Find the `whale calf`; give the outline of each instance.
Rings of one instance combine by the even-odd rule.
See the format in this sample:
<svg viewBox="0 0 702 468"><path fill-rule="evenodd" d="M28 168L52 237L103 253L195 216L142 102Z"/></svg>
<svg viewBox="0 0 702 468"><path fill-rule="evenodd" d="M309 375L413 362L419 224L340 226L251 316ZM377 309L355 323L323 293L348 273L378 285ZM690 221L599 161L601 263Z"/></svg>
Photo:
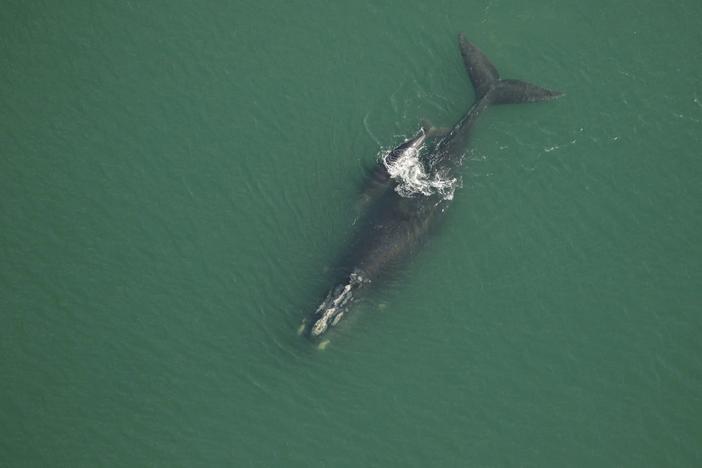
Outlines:
<svg viewBox="0 0 702 468"><path fill-rule="evenodd" d="M416 136L404 142L383 157L373 172L370 184L371 202L337 270L341 272L340 277L311 316L303 322L303 331L311 338L320 337L343 318L356 297L358 291L374 285L396 265L414 254L431 228L438 223L453 197L454 182L460 179L460 169L468 146L471 129L481 113L491 105L525 103L545 101L560 97L563 93L518 80L500 78L496 68L484 54L462 34L458 35L458 44L465 68L475 91L475 101L453 127L447 130L440 130L424 124ZM408 161L420 183L427 182L422 190L408 189L398 167Z"/></svg>

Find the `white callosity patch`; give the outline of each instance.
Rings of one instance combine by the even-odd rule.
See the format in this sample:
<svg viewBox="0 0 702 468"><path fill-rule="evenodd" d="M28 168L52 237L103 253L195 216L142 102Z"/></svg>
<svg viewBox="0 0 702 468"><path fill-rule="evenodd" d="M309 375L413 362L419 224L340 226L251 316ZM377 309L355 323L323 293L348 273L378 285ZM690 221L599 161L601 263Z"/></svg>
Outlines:
<svg viewBox="0 0 702 468"><path fill-rule="evenodd" d="M344 312L343 308L353 299L352 290L353 288L363 283L368 282L359 271L354 271L349 277L348 282L342 286L338 286L329 293L321 305L317 309L316 314L321 314L321 316L314 324L311 330L312 336L317 336L325 332L330 325L334 326L342 319Z"/></svg>
<svg viewBox="0 0 702 468"><path fill-rule="evenodd" d="M459 180L456 178L452 178L441 172L437 172L432 174L427 174L425 168L420 159L420 152L416 149L408 149L399 157L391 161L388 158L389 153L385 153L381 155L381 159L387 170L391 178L398 183L394 190L403 197L410 198L418 195L429 196L436 193L446 200L452 200L455 189L459 186Z"/></svg>

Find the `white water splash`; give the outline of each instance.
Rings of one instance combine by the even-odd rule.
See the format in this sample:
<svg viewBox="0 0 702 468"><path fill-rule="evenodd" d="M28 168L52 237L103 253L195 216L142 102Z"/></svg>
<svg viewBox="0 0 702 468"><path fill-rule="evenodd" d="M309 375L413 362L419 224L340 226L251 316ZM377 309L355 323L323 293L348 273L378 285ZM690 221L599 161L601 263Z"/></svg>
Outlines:
<svg viewBox="0 0 702 468"><path fill-rule="evenodd" d="M460 186L460 181L456 178L449 178L446 173L439 172L429 175L426 171L420 159L419 151L413 150L407 150L403 155L393 161L389 161L387 157L389 153L384 153L381 157L384 164L391 178L398 183L394 190L400 195L407 198L411 198L418 195L429 196L433 194L439 194L443 200L452 200L456 188Z"/></svg>

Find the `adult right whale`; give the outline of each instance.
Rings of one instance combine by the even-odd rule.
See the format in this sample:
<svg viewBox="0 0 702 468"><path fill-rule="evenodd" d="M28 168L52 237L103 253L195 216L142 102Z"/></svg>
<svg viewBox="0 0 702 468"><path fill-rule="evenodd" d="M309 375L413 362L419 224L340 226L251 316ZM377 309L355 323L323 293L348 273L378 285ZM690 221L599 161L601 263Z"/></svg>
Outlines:
<svg viewBox="0 0 702 468"><path fill-rule="evenodd" d="M425 180L457 180L467 148L472 127L482 112L492 104L512 104L545 101L559 97L563 94L519 80L501 79L495 67L485 55L460 33L458 41L465 68L471 80L475 93L474 103L451 129L444 131L423 126L418 135L394 149L380 163L374 172L373 183L374 200L358 227L356 234L336 271L340 272L339 280L312 315L304 321L302 329L311 338L319 337L340 321L356 297L358 290L374 285L398 263L414 254L431 228L438 223L453 197L439 191L408 193L399 189L403 179L393 176L394 165L404 158L415 157L431 143L431 150L422 156L421 165L426 174Z"/></svg>

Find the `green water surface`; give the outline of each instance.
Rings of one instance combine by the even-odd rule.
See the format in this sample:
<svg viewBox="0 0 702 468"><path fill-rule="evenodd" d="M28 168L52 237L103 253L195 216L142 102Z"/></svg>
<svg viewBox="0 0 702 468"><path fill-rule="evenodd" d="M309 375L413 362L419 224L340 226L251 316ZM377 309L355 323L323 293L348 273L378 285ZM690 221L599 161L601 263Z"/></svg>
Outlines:
<svg viewBox="0 0 702 468"><path fill-rule="evenodd" d="M11 2L3 2L0 29L0 466L194 466L702 467L702 87L702 1L654 1L456 0L387 2L175 1ZM503 74L567 92L566 97L550 103L492 108L481 116L447 222L409 265L359 303L322 352L295 333L302 319L314 310L333 279L329 269L352 232L359 187L379 152L415 132L422 117L449 126L469 107L473 97L455 42L460 30L483 49Z"/></svg>

